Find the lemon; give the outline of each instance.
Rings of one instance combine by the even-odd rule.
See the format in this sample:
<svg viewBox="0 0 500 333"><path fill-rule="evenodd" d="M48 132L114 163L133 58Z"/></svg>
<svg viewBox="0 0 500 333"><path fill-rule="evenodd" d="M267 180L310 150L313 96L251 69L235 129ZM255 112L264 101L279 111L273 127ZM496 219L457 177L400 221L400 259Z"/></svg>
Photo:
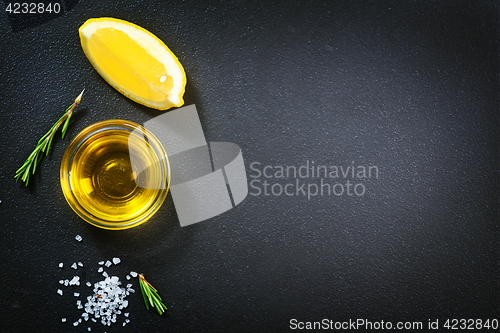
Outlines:
<svg viewBox="0 0 500 333"><path fill-rule="evenodd" d="M90 62L103 78L112 86L124 95L139 103L149 107L161 110L182 106L186 82L186 76L183 68L177 58L163 42L150 32L132 23L122 20L107 17L101 18L89 19L78 29L83 49Z"/></svg>

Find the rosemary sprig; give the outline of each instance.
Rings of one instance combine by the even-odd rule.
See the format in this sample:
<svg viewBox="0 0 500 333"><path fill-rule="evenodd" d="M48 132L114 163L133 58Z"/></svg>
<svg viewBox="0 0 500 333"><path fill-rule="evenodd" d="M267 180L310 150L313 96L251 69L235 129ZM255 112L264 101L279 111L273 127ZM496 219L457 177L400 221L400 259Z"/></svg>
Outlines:
<svg viewBox="0 0 500 333"><path fill-rule="evenodd" d="M36 147L24 163L16 172L15 178L16 182L20 179L28 185L30 174L34 174L37 166L39 164L44 152L45 152L47 156L54 136L60 125L64 122L62 130L62 138L64 138L68 125L74 109L80 102L85 89L84 89L79 96L75 99L74 103L67 108L64 114L52 127L38 142Z"/></svg>
<svg viewBox="0 0 500 333"><path fill-rule="evenodd" d="M154 308L155 308L160 315L164 313L167 308L162 302L161 298L158 294L156 289L144 278L143 274L139 274L139 282L147 310L149 310L149 304Z"/></svg>

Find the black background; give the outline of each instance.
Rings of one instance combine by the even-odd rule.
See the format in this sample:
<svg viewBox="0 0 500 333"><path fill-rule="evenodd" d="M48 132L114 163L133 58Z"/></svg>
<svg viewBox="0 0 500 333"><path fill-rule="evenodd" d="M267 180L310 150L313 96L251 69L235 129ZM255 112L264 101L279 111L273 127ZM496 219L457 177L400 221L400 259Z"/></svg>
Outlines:
<svg viewBox="0 0 500 333"><path fill-rule="evenodd" d="M128 297L131 322L126 327L92 324L92 332L290 332L290 319L305 321L364 319L375 321L423 321L452 318L500 319L499 244L499 4L492 1L326 1L252 2L134 1L69 1L65 13L45 22L0 14L0 115L1 119L0 208L1 233L0 318L2 332L86 332L89 325L71 326L79 315L71 289L59 286L58 280L80 275L83 281L98 282L97 261L120 257L123 262L107 270L124 280L130 270L143 272L163 297L169 309L163 317L145 309L139 292ZM120 18L142 26L163 40L182 62L188 78L184 105L196 104L207 141L229 141L241 146L250 182L256 174L249 164L302 166L308 161L323 165L377 165L380 178L360 181L367 187L364 196L256 196L251 194L236 208L202 223L180 228L171 195L152 219L139 227L123 231L103 231L84 222L67 205L59 184L59 167L66 145L80 130L97 121L118 118L142 123L162 113L130 101L107 84L91 66L81 48L77 29L89 18L107 16ZM85 86L87 92L73 117L65 139L55 138L52 148L27 188L12 177L39 140ZM86 266L75 272L68 266L79 260ZM84 239L79 243L73 238L79 233ZM80 286L83 297L91 291ZM270 180L284 185L290 180ZM66 292L62 297L55 292L60 288Z"/></svg>

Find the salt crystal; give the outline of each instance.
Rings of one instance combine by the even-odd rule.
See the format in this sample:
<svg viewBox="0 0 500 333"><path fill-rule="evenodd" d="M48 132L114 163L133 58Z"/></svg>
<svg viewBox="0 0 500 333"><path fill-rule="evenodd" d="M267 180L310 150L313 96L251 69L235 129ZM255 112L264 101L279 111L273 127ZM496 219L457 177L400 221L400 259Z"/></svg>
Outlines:
<svg viewBox="0 0 500 333"><path fill-rule="evenodd" d="M66 318L62 318L61 320L62 322L66 322L67 319Z"/></svg>
<svg viewBox="0 0 500 333"><path fill-rule="evenodd" d="M131 288L132 286L132 284L127 284L127 288Z"/></svg>
<svg viewBox="0 0 500 333"><path fill-rule="evenodd" d="M60 280L59 282L60 284L64 284L64 280Z"/></svg>
<svg viewBox="0 0 500 333"><path fill-rule="evenodd" d="M135 293L135 290L131 288L129 288L128 291L132 293Z"/></svg>
<svg viewBox="0 0 500 333"><path fill-rule="evenodd" d="M131 271L130 274L132 277L137 277L138 273L134 272L136 271Z"/></svg>
<svg viewBox="0 0 500 333"><path fill-rule="evenodd" d="M94 318L91 318L91 319L94 323L98 321Z"/></svg>
<svg viewBox="0 0 500 333"><path fill-rule="evenodd" d="M120 258L116 258L116 257L112 259L113 263L116 265L120 263L121 262Z"/></svg>
<svg viewBox="0 0 500 333"><path fill-rule="evenodd" d="M98 262L99 265L102 265L106 262L103 261Z"/></svg>
<svg viewBox="0 0 500 333"><path fill-rule="evenodd" d="M127 317L129 316L129 313L124 313L124 316Z"/></svg>
<svg viewBox="0 0 500 333"><path fill-rule="evenodd" d="M87 330L90 331L91 331L91 327L88 327Z"/></svg>
<svg viewBox="0 0 500 333"><path fill-rule="evenodd" d="M103 272L102 274L104 277L108 277L109 275L108 276L107 272Z"/></svg>
<svg viewBox="0 0 500 333"><path fill-rule="evenodd" d="M80 280L79 276L74 276L70 282L69 280L69 285L78 285L80 284L79 282L79 278Z"/></svg>
<svg viewBox="0 0 500 333"><path fill-rule="evenodd" d="M106 267L110 267L112 263L110 262L112 261L107 260L109 261L106 261L105 265Z"/></svg>
<svg viewBox="0 0 500 333"><path fill-rule="evenodd" d="M123 326L126 326L127 323L125 322L123 322Z"/></svg>
<svg viewBox="0 0 500 333"><path fill-rule="evenodd" d="M71 267L74 269L77 269L77 263L73 263Z"/></svg>
<svg viewBox="0 0 500 333"><path fill-rule="evenodd" d="M67 279L65 280L64 281L64 285L67 286L69 285L69 280Z"/></svg>
<svg viewBox="0 0 500 333"><path fill-rule="evenodd" d="M126 279L129 280L131 279L130 275L126 275Z"/></svg>
<svg viewBox="0 0 500 333"><path fill-rule="evenodd" d="M78 242L81 242L82 241L82 237L80 235L76 235L75 238Z"/></svg>
<svg viewBox="0 0 500 333"><path fill-rule="evenodd" d="M82 321L81 317L78 321L80 324Z"/></svg>
<svg viewBox="0 0 500 333"><path fill-rule="evenodd" d="M74 326L78 326L79 322L77 321L73 323Z"/></svg>
<svg viewBox="0 0 500 333"><path fill-rule="evenodd" d="M64 264L61 262L60 264L59 262L59 267L62 268L63 268Z"/></svg>
<svg viewBox="0 0 500 333"><path fill-rule="evenodd" d="M126 319L125 322L128 323L131 321L128 319Z"/></svg>
<svg viewBox="0 0 500 333"><path fill-rule="evenodd" d="M76 263L79 265L77 266L83 267L83 263L81 262Z"/></svg>
<svg viewBox="0 0 500 333"><path fill-rule="evenodd" d="M80 293L75 292L74 295L75 297L79 297L80 295Z"/></svg>
<svg viewBox="0 0 500 333"><path fill-rule="evenodd" d="M63 291L60 289L58 289L57 292L58 294L63 295Z"/></svg>
<svg viewBox="0 0 500 333"><path fill-rule="evenodd" d="M98 271L99 273L103 272L103 267L99 267Z"/></svg>
<svg viewBox="0 0 500 333"><path fill-rule="evenodd" d="M93 285L89 282L88 282L85 284L89 287L90 287Z"/></svg>

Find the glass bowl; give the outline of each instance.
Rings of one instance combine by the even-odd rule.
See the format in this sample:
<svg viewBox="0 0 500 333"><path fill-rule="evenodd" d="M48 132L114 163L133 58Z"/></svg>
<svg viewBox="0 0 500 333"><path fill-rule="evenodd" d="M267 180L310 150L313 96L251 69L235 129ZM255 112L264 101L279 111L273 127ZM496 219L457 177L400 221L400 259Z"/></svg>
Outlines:
<svg viewBox="0 0 500 333"><path fill-rule="evenodd" d="M170 167L167 155L160 141L149 131L139 124L124 120L106 120L94 124L81 131L70 143L63 156L60 172L60 178L62 190L69 205L83 220L95 226L106 229L117 230L134 227L148 220L157 211L164 201L167 195L170 183Z"/></svg>

